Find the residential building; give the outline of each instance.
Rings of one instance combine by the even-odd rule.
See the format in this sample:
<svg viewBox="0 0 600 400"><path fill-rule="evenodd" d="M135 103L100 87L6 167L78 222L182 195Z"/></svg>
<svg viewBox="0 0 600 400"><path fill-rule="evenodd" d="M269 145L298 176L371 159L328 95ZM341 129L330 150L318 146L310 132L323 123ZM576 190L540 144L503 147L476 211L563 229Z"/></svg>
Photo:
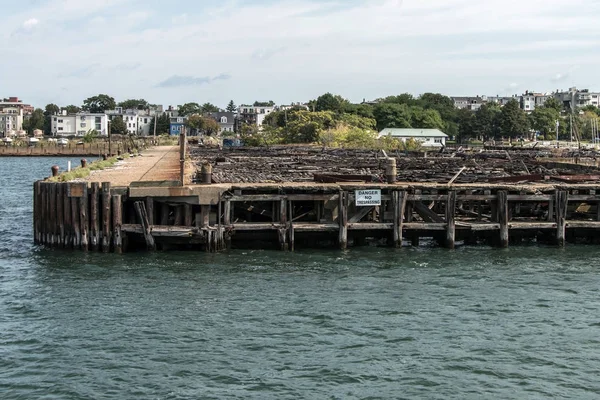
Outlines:
<svg viewBox="0 0 600 400"><path fill-rule="evenodd" d="M210 116L218 122L220 126L220 134L225 132L229 132L233 133L235 130L235 116L236 116L234 112L226 112L220 111L222 112L216 112L210 113Z"/></svg>
<svg viewBox="0 0 600 400"><path fill-rule="evenodd" d="M589 89L578 90L576 87L568 88L568 91L560 91L558 90L553 94L555 98L561 102L565 108L573 111L579 108L591 105L596 107L600 106L600 92L590 92Z"/></svg>
<svg viewBox="0 0 600 400"><path fill-rule="evenodd" d="M33 113L34 107L28 104L24 104L22 100L17 97L10 97L4 98L0 101L0 110L6 108L15 108L23 110L23 115L28 115Z"/></svg>
<svg viewBox="0 0 600 400"><path fill-rule="evenodd" d="M17 136L22 129L23 121L24 117L22 108L10 107L4 107L0 112L0 137L4 137Z"/></svg>
<svg viewBox="0 0 600 400"><path fill-rule="evenodd" d="M310 111L310 107L306 104L304 103L298 102L296 103L292 103L289 105L281 105L277 107L278 111L281 111L293 109L298 109Z"/></svg>
<svg viewBox="0 0 600 400"><path fill-rule="evenodd" d="M488 99L488 103L493 103L498 104L501 108L505 105L510 101L514 99L514 97L509 97L503 96L505 97L497 96L488 96L487 99Z"/></svg>
<svg viewBox="0 0 600 400"><path fill-rule="evenodd" d="M526 112L530 112L534 110L536 104L535 97L534 93L531 93L527 91L526 93L521 96L520 97L520 108Z"/></svg>
<svg viewBox="0 0 600 400"><path fill-rule="evenodd" d="M404 141L411 139L421 142L422 147L445 147L446 141L448 137L445 133L437 129L411 129L391 128L387 128L378 133L379 138L389 136Z"/></svg>
<svg viewBox="0 0 600 400"><path fill-rule="evenodd" d="M455 107L461 109L467 109L472 111L476 111L484 104L488 102L487 96L476 96L474 97L451 97L454 102Z"/></svg>
<svg viewBox="0 0 600 400"><path fill-rule="evenodd" d="M120 107L115 108L115 110L110 110L106 112L110 120L118 116L122 118L127 128L129 134L140 136L148 136L154 134L150 130L150 126L154 118L164 113L162 105L146 109L124 109Z"/></svg>
<svg viewBox="0 0 600 400"><path fill-rule="evenodd" d="M65 111L61 114L53 115L51 118L51 131L54 136L83 136L91 131L96 131L101 136L108 136L108 116L104 113L90 113L82 112L75 114L67 115Z"/></svg>
<svg viewBox="0 0 600 400"><path fill-rule="evenodd" d="M238 109L238 116L240 123L244 123L250 125L262 126L264 120L266 116L275 110L275 106L261 106L245 105L241 105Z"/></svg>
<svg viewBox="0 0 600 400"><path fill-rule="evenodd" d="M182 127L184 126L187 119L187 117L171 117L170 120L170 132L169 130L170 135L179 135L181 132Z"/></svg>

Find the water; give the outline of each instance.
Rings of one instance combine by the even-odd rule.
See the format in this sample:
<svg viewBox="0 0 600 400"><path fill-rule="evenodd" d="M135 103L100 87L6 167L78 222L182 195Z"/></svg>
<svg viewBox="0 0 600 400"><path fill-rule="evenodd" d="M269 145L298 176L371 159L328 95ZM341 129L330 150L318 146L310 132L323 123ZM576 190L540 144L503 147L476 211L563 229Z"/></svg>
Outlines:
<svg viewBox="0 0 600 400"><path fill-rule="evenodd" d="M293 399L418 398L449 399L598 398L600 394L600 247L575 246L562 250L549 247L515 247L508 250L473 247L450 251L434 248L390 250L309 251L292 254L264 251L235 251L225 254L175 253L104 255L42 250L31 244L31 181L47 174L53 162L65 167L66 160L0 158L0 318L0 399L173 399L224 398Z"/></svg>

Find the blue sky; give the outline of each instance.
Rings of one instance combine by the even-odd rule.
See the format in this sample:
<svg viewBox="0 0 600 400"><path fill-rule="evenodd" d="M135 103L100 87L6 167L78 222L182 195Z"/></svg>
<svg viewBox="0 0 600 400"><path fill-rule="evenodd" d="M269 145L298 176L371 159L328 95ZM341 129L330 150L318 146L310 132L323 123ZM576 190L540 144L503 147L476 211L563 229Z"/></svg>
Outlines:
<svg viewBox="0 0 600 400"><path fill-rule="evenodd" d="M105 92L119 100L142 97L153 103L175 105L192 101L211 102L224 107L231 98L236 104L271 99L278 103L305 101L329 91L357 101L406 92L416 94L431 91L452 95L510 95L528 90L549 91L575 86L600 91L600 23L600 0L488 0L476 2L469 0L279 0L225 0L221 1L179 0L23 0L4 6L3 38L0 48L4 57L0 67L0 97L17 96L41 108L50 101L61 105L80 104L86 97Z"/></svg>

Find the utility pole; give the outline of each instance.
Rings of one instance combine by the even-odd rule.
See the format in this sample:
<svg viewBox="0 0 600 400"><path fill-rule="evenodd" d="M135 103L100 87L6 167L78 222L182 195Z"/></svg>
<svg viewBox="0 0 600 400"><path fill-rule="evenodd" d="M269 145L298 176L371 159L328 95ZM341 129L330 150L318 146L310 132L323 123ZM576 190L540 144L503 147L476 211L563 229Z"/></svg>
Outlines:
<svg viewBox="0 0 600 400"><path fill-rule="evenodd" d="M111 128L111 122L112 121L108 120L108 136L109 146L108 150L109 154L109 157L112 157L112 149Z"/></svg>
<svg viewBox="0 0 600 400"><path fill-rule="evenodd" d="M154 138L156 138L157 126L157 115L155 112L154 125L154 130L153 134Z"/></svg>
<svg viewBox="0 0 600 400"><path fill-rule="evenodd" d="M557 118L556 123L556 140L557 148L559 148L559 121Z"/></svg>

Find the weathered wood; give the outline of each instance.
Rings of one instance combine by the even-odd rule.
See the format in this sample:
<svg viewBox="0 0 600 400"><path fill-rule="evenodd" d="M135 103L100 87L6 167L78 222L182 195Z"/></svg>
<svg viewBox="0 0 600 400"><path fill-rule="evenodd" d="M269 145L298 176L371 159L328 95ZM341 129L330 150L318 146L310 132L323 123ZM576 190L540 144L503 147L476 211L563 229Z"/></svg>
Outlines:
<svg viewBox="0 0 600 400"><path fill-rule="evenodd" d="M193 208L191 204L190 204L185 203L183 207L184 207L184 226L190 226L190 228L193 224Z"/></svg>
<svg viewBox="0 0 600 400"><path fill-rule="evenodd" d="M201 212L200 213L200 217L199 226L203 228L208 227L210 223L210 206L208 205L201 205L200 208Z"/></svg>
<svg viewBox="0 0 600 400"><path fill-rule="evenodd" d="M155 224L155 219L154 202L154 198L149 196L150 197L146 197L146 210L148 218L149 225L151 225L151 226Z"/></svg>
<svg viewBox="0 0 600 400"><path fill-rule="evenodd" d="M498 199L497 202L497 214L498 222L500 225L500 233L499 240L500 246L506 248L509 244L509 238L508 215L508 208L507 191L501 190L497 192Z"/></svg>
<svg viewBox="0 0 600 400"><path fill-rule="evenodd" d="M152 228L152 234L153 238L167 237L170 238L193 238L197 242L204 242L204 237L197 228L184 226L177 226L169 225L165 226L159 225L154 225ZM122 224L121 229L122 233L144 235L144 228L138 224Z"/></svg>
<svg viewBox="0 0 600 400"><path fill-rule="evenodd" d="M99 218L100 212L100 185L96 182L92 182L90 189L90 247L92 251L98 251L100 247L100 222Z"/></svg>
<svg viewBox="0 0 600 400"><path fill-rule="evenodd" d="M49 200L49 240L48 244L51 248L56 246L57 232L57 228L56 199L56 191L57 183L48 183L49 194L48 192Z"/></svg>
<svg viewBox="0 0 600 400"><path fill-rule="evenodd" d="M339 247L343 250L347 248L348 240L348 221L347 217L348 205L348 193L345 191L339 191L338 212L339 234Z"/></svg>
<svg viewBox="0 0 600 400"><path fill-rule="evenodd" d="M68 195L68 183L63 183L63 193L62 197L64 218L65 236L64 238L65 248L73 248L73 236L74 238L72 220L71 204L71 200Z"/></svg>
<svg viewBox="0 0 600 400"><path fill-rule="evenodd" d="M447 248L451 249L455 249L455 221L456 199L456 191L449 191L447 196L445 217L447 226L446 233L446 239L445 243Z"/></svg>
<svg viewBox="0 0 600 400"><path fill-rule="evenodd" d="M287 228L288 213L287 206L287 199L284 198L279 201L279 219L280 227L278 233L280 248L283 252L288 250L288 245L287 241L288 237Z"/></svg>
<svg viewBox="0 0 600 400"><path fill-rule="evenodd" d="M430 222L439 223L444 222L443 218L434 212L427 206L419 201L412 203L415 210L422 219L426 222Z"/></svg>
<svg viewBox="0 0 600 400"><path fill-rule="evenodd" d="M226 249L231 249L231 236L228 231L231 225L232 210L231 206L232 206L230 199L224 197L223 203L224 201L223 210L224 208L223 215L223 223L227 232L224 237L224 244Z"/></svg>
<svg viewBox="0 0 600 400"><path fill-rule="evenodd" d="M58 247L63 248L65 247L65 238L64 215L64 203L63 199L64 193L64 183L58 183L56 187L56 211L57 221L57 243Z"/></svg>
<svg viewBox="0 0 600 400"><path fill-rule="evenodd" d="M34 192L33 199L34 203L33 214L34 236L34 241L35 245L40 244L40 223L41 219L40 212L41 214L40 204L41 202L40 181L35 181L33 188Z"/></svg>
<svg viewBox="0 0 600 400"><path fill-rule="evenodd" d="M392 230L395 224L391 223L371 222L365 222L363 223L347 223L347 230Z"/></svg>
<svg viewBox="0 0 600 400"><path fill-rule="evenodd" d="M556 218L556 222L557 226L556 231L556 240L559 247L564 247L566 235L565 234L568 200L568 191L564 190L558 190L555 192Z"/></svg>
<svg viewBox="0 0 600 400"><path fill-rule="evenodd" d="M86 183L82 188L83 192L82 197L79 198L79 219L81 226L80 230L81 236L80 246L82 250L87 251L89 244L89 222L88 217L89 213L88 211L89 203L88 188Z"/></svg>
<svg viewBox="0 0 600 400"><path fill-rule="evenodd" d="M169 225L169 217L170 211L168 202L164 202L160 204L160 225Z"/></svg>
<svg viewBox="0 0 600 400"><path fill-rule="evenodd" d="M356 213L350 219L349 217L348 223L356 223L358 222L367 215L375 209L375 207L370 207L366 206L368 207L360 207Z"/></svg>
<svg viewBox="0 0 600 400"><path fill-rule="evenodd" d="M539 230L552 229L556 229L557 224L552 222L508 222L509 229L514 230Z"/></svg>
<svg viewBox="0 0 600 400"><path fill-rule="evenodd" d="M407 193L404 191L394 191L392 195L393 219L393 240L394 246L398 248L402 246L403 236L403 231L404 217L407 201Z"/></svg>
<svg viewBox="0 0 600 400"><path fill-rule="evenodd" d="M71 197L71 220L73 228L73 237L72 244L74 249L79 249L81 245L81 237L80 214L79 210L80 204L79 198L75 197ZM69 187L72 185L70 182Z"/></svg>
<svg viewBox="0 0 600 400"><path fill-rule="evenodd" d="M412 222L410 223L404 223L403 230L424 231L446 231L446 223L418 223ZM417 246L418 246L418 235L417 238L416 245L413 242L413 246Z"/></svg>
<svg viewBox="0 0 600 400"><path fill-rule="evenodd" d="M116 194L112 196L112 213L113 247L115 253L120 254L123 252L123 246L122 227L123 223L122 218L122 198L120 194Z"/></svg>
<svg viewBox="0 0 600 400"><path fill-rule="evenodd" d="M152 251L156 249L154 238L152 235L152 227L150 226L148 217L144 202L140 201L134 202L134 207L139 221L142 228L142 233L144 237L146 245L147 250Z"/></svg>
<svg viewBox="0 0 600 400"><path fill-rule="evenodd" d="M111 204L112 202L110 189L111 185L110 182L103 182L102 185L102 251L105 253L111 252L110 251L112 239L112 230L111 223L112 219L111 210Z"/></svg>
<svg viewBox="0 0 600 400"><path fill-rule="evenodd" d="M173 208L175 208L174 215L174 225L177 226L181 226L183 223L183 209L182 205L178 205Z"/></svg>

